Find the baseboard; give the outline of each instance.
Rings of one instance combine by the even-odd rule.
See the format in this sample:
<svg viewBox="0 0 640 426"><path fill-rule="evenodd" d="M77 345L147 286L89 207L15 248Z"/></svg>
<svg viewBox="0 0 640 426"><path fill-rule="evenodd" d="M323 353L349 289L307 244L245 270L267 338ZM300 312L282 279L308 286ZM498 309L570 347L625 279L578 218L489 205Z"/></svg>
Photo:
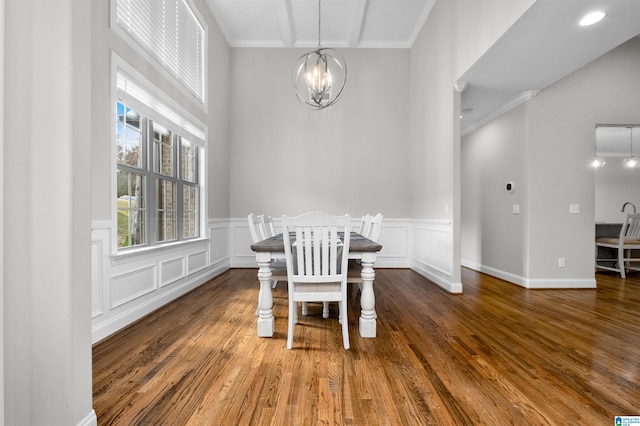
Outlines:
<svg viewBox="0 0 640 426"><path fill-rule="evenodd" d="M591 279L563 279L559 278L557 279L527 279L526 282L525 287L531 289L593 289L597 288L597 284L595 278Z"/></svg>
<svg viewBox="0 0 640 426"><path fill-rule="evenodd" d="M411 269L433 282L437 285L450 293L463 293L463 287L461 282L455 282L449 279L436 271L432 270L426 265L425 265L420 262L414 261L412 265L411 264Z"/></svg>
<svg viewBox="0 0 640 426"><path fill-rule="evenodd" d="M96 426L98 425L97 418L95 411L92 409L90 413L83 419L76 425L78 426Z"/></svg>
<svg viewBox="0 0 640 426"><path fill-rule="evenodd" d="M487 274L528 289L565 289L596 288L596 282L595 278L574 279L558 278L534 279L527 278L522 276L510 273L502 270L462 260L461 265L470 269Z"/></svg>

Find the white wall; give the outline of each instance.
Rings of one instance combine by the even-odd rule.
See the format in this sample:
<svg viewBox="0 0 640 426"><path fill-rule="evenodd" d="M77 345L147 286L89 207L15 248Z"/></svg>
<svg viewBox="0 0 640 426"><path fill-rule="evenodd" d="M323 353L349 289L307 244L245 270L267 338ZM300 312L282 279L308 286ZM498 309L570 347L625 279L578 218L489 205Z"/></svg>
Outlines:
<svg viewBox="0 0 640 426"><path fill-rule="evenodd" d="M296 59L307 51L298 49L259 49L237 48L232 51L230 196L232 217L241 218L252 212L269 214L277 218L284 214L293 215L312 210L322 210L337 214L348 213L355 217L370 213L382 212L387 218L407 216L410 203L407 178L408 136L409 51L400 49L340 49L347 63L348 74L345 88L340 100L332 107L319 111L308 110L298 103L292 85L292 69Z"/></svg>
<svg viewBox="0 0 640 426"><path fill-rule="evenodd" d="M437 1L411 51L410 138L410 165L411 217L437 224L437 228L447 227L447 239L434 238L432 231L427 232L418 228L416 233L412 235L413 267L449 290L461 290L460 265L460 178L459 95L453 88L455 82L509 27L532 4L533 0L519 1ZM452 253L447 268L433 266L443 263L433 256L442 251ZM438 229L436 235L441 235L444 230ZM484 16L491 18L477 19Z"/></svg>
<svg viewBox="0 0 640 426"><path fill-rule="evenodd" d="M462 180L461 225L463 265L505 278L511 275L511 280L525 276L525 253L528 212L526 153L526 105L520 105L467 137L463 138L461 160ZM508 182L513 182L513 192L507 191L506 186ZM520 214L513 214L514 205L518 206Z"/></svg>
<svg viewBox="0 0 640 426"><path fill-rule="evenodd" d="M90 289L87 285L90 278L89 238L90 224L89 184L90 96L90 35L90 10L88 1L59 0L55 2L25 1L6 1L5 39L12 42L5 44L5 71L4 102L11 107L5 109L4 134L5 145L4 168L6 175L3 198L5 223L4 248L4 390L4 423L9 424L95 424L91 393L91 353L89 319Z"/></svg>
<svg viewBox="0 0 640 426"><path fill-rule="evenodd" d="M498 205L488 204L477 210L462 211L476 217L463 219L470 225L465 231L464 257L479 264L486 270L492 268L517 275L515 282L530 287L590 287L595 285L594 272L595 172L588 166L593 153L595 123L634 123L640 120L640 85L636 72L640 66L640 38L636 37L549 87L526 104L526 126L521 125L522 117L506 114L465 137L463 148L466 155L483 150L491 144L510 144L514 136L494 130L502 123L507 122L516 127L523 126L520 138L526 140L526 161L522 166L527 170L526 183L528 199L525 214L528 222L525 237L524 260L513 259L501 263L491 255L501 249L499 241L482 246L482 253L474 252L472 242L485 232L471 224L484 224L485 218L496 218L493 227L500 226ZM463 169L463 185L470 185L479 180L497 180L505 165L482 171L476 168ZM569 204L579 204L580 214L569 214ZM519 154L513 153L502 162L518 162ZM566 258L566 268L560 268L557 263L560 257ZM523 260L525 264L522 277L518 275Z"/></svg>

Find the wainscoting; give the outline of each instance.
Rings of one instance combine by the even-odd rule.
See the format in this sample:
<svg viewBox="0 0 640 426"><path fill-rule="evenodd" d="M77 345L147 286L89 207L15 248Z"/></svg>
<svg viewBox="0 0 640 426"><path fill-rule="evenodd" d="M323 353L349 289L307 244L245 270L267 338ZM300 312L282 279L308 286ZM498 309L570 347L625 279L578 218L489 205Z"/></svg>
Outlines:
<svg viewBox="0 0 640 426"><path fill-rule="evenodd" d="M93 221L92 233L92 343L97 342L218 275L229 269L229 229L227 220L209 220L207 227L207 238L151 250L140 250L116 255L112 254L112 223L108 221Z"/></svg>
<svg viewBox="0 0 640 426"><path fill-rule="evenodd" d="M246 218L208 220L206 237L201 240L149 250L141 250L117 255L112 252L112 223L108 221L93 221L92 231L92 343L97 342L206 282L230 268L256 268L255 254L250 250L251 238ZM452 282L453 261L452 224L448 221L417 220L384 218L380 241L383 247L376 263L377 268L411 268L450 292L462 292L462 284ZM273 219L277 230L281 228L279 219ZM352 226L357 228L359 221L354 219Z"/></svg>
<svg viewBox="0 0 640 426"><path fill-rule="evenodd" d="M425 220L397 219L384 217L380 240L383 247L377 258L376 268L410 268L431 280L449 292L457 293L462 291L461 283L452 281L453 261L453 231L451 222L442 220ZM256 267L255 255L250 249L251 239L246 218L230 220L230 233L231 237L230 258L231 267ZM280 219L273 219L278 233L281 228ZM359 219L353 219L352 226L355 230L359 225Z"/></svg>

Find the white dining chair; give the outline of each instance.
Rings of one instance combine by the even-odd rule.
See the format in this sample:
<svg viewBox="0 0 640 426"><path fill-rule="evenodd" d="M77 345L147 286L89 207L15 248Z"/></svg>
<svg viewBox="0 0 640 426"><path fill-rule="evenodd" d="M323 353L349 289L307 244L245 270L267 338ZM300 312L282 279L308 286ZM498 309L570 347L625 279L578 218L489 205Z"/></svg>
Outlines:
<svg viewBox="0 0 640 426"><path fill-rule="evenodd" d="M267 238L268 238L265 227L265 223L262 215L257 215L251 212L248 216L248 220L250 233L254 244Z"/></svg>
<svg viewBox="0 0 640 426"><path fill-rule="evenodd" d="M254 244L258 242L271 237L267 223L264 218L264 215L258 215L251 213L248 216L249 229ZM278 282L287 281L286 265L283 261L273 260L270 266L272 272L271 283L271 287L275 288Z"/></svg>
<svg viewBox="0 0 640 426"><path fill-rule="evenodd" d="M363 234L365 237L375 242L379 242L381 232L383 217L382 213L378 213L377 215L371 216L369 222L369 226L366 234Z"/></svg>
<svg viewBox="0 0 640 426"><path fill-rule="evenodd" d="M359 234L363 235L367 234L370 227L371 215L369 214L365 214L367 215L362 216L359 227L357 231Z"/></svg>
<svg viewBox="0 0 640 426"><path fill-rule="evenodd" d="M262 224L264 228L265 233L267 236L267 238L273 237L273 236L277 235L273 221L271 216L267 215L261 215Z"/></svg>
<svg viewBox="0 0 640 426"><path fill-rule="evenodd" d="M342 326L343 343L344 349L349 349L347 301L347 283L348 257L350 241L350 215L337 216L319 212L309 212L296 217L283 216L283 234L288 280L289 308L287 349L293 348L294 326L298 321L297 310L297 302L339 302L339 320Z"/></svg>
<svg viewBox="0 0 640 426"><path fill-rule="evenodd" d="M621 278L626 278L626 270L633 270L640 271L640 267L632 266L632 263L640 263L640 256L633 257L634 251L640 249L640 213L636 214L628 214L624 224L623 224L618 238L596 238L596 268L614 271L620 273ZM610 248L615 250L615 258L598 258L598 247Z"/></svg>

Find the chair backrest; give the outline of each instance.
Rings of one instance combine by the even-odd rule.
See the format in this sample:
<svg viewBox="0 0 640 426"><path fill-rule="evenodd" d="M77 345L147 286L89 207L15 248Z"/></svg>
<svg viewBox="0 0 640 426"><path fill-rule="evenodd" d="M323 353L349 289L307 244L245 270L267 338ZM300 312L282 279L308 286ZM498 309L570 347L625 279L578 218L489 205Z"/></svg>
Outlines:
<svg viewBox="0 0 640 426"><path fill-rule="evenodd" d="M249 227L253 243L256 243L265 239L268 238L265 228L264 220L262 215L256 215L251 212L248 216Z"/></svg>
<svg viewBox="0 0 640 426"><path fill-rule="evenodd" d="M363 236L367 234L371 224L371 215L369 214L365 214L367 215L362 216L359 228L357 232Z"/></svg>
<svg viewBox="0 0 640 426"><path fill-rule="evenodd" d="M375 242L378 242L380 237L383 218L383 214L379 213L371 217L370 221L370 225L368 235L364 236Z"/></svg>
<svg viewBox="0 0 640 426"><path fill-rule="evenodd" d="M636 214L628 214L625 223L621 229L620 240L640 240L640 213Z"/></svg>
<svg viewBox="0 0 640 426"><path fill-rule="evenodd" d="M273 237L273 236L277 235L275 229L273 222L272 217L268 215L262 215L262 222L267 238Z"/></svg>
<svg viewBox="0 0 640 426"><path fill-rule="evenodd" d="M302 283L307 282L340 282L346 286L346 278L348 267L348 256L350 241L350 215L337 216L321 212L309 212L296 217L283 216L283 235L288 274L290 282Z"/></svg>

